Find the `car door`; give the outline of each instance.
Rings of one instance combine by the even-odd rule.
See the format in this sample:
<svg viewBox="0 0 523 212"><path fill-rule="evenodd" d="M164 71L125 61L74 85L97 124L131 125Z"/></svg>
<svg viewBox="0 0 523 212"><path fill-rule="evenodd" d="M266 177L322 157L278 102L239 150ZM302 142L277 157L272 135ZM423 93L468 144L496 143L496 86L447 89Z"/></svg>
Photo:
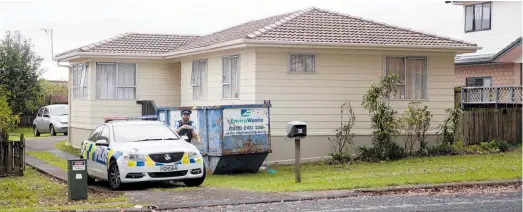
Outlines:
<svg viewBox="0 0 523 212"><path fill-rule="evenodd" d="M94 163L93 163L97 173L102 179L106 179L107 177L108 146L103 146L97 145L96 148L94 156ZM97 140L106 140L107 144L110 144L110 130L108 126L104 125L102 130L99 136L98 136Z"/></svg>
<svg viewBox="0 0 523 212"><path fill-rule="evenodd" d="M50 112L48 107L44 107L43 115L40 122L41 126L42 129L39 131L44 132L50 132L49 126L50 124Z"/></svg>
<svg viewBox="0 0 523 212"><path fill-rule="evenodd" d="M82 151L82 155L85 155L85 159L87 160L87 170L89 175L92 176L99 178L100 174L98 170L97 169L96 163L93 156L96 154L96 148L95 143L101 133L102 130L104 125L102 125L95 128L95 129L90 135L86 141L83 141L87 144L83 146L85 154Z"/></svg>
<svg viewBox="0 0 523 212"><path fill-rule="evenodd" d="M40 124L44 109L45 108L40 108L35 119L34 124L39 131L41 132Z"/></svg>

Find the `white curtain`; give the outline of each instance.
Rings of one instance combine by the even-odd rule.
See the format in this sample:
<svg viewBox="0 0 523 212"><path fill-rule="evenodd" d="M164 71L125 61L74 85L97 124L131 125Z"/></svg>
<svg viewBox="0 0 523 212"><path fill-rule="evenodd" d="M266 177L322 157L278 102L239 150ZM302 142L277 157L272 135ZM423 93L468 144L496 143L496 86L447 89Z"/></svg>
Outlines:
<svg viewBox="0 0 523 212"><path fill-rule="evenodd" d="M315 60L314 55L290 55L290 71L293 72L314 72L315 64Z"/></svg>
<svg viewBox="0 0 523 212"><path fill-rule="evenodd" d="M83 63L81 64L77 64L73 66L73 97L79 99L87 98L87 71Z"/></svg>
<svg viewBox="0 0 523 212"><path fill-rule="evenodd" d="M230 98L232 97L231 92L231 57L224 57L223 60L223 69L222 86L223 84L222 93L222 97L225 98Z"/></svg>
<svg viewBox="0 0 523 212"><path fill-rule="evenodd" d="M426 78L427 80L426 73L425 59L407 59L407 89L406 94L407 92L406 98L411 99L426 99Z"/></svg>
<svg viewBox="0 0 523 212"><path fill-rule="evenodd" d="M118 64L118 86L117 90L118 94L118 99L135 99L136 93L136 65L134 64Z"/></svg>
<svg viewBox="0 0 523 212"><path fill-rule="evenodd" d="M104 63L97 63L96 70L96 98L99 99L116 99L116 64Z"/></svg>
<svg viewBox="0 0 523 212"><path fill-rule="evenodd" d="M238 98L239 96L239 84L238 86L239 78L239 57L234 57L232 58L231 59L231 93L230 91L231 98Z"/></svg>
<svg viewBox="0 0 523 212"><path fill-rule="evenodd" d="M198 60L193 62L191 80L191 84L193 87L193 99L199 99L200 97L200 79L199 68L199 64Z"/></svg>

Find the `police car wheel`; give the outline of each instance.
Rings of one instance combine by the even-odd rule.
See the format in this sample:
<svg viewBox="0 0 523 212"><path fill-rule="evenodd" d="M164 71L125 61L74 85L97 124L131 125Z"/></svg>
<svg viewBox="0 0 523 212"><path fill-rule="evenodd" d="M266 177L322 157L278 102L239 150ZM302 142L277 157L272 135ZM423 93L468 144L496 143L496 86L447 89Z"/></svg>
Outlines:
<svg viewBox="0 0 523 212"><path fill-rule="evenodd" d="M206 169L204 164L203 169L203 173L202 177L198 178L189 179L183 180L184 184L189 187L196 187L200 186L204 182L206 175Z"/></svg>
<svg viewBox="0 0 523 212"><path fill-rule="evenodd" d="M109 182L110 187L115 190L120 189L122 185L121 178L120 180L120 175L118 167L116 163L117 162L113 160L110 164L108 176Z"/></svg>

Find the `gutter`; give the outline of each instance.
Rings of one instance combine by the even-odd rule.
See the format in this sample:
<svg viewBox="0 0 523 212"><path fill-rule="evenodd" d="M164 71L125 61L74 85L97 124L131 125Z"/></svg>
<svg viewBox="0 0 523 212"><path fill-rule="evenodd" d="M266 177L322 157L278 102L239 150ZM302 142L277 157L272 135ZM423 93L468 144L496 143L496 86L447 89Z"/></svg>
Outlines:
<svg viewBox="0 0 523 212"><path fill-rule="evenodd" d="M270 45L283 47L314 48L337 48L344 49L348 48L355 49L366 49L391 50L391 48L398 50L425 50L429 49L435 51L449 51L461 53L470 53L483 48L479 47L460 47L438 46L420 46L398 45L365 44L350 44L328 43L306 42L274 41L265 41L245 39L238 39L233 41L197 48L184 50L162 54L119 53L84 52L75 52L59 56L57 59L72 59L84 56L87 57L114 57L136 59L168 59L202 53L206 51L213 51L222 49L248 47L248 46L257 47L271 47Z"/></svg>

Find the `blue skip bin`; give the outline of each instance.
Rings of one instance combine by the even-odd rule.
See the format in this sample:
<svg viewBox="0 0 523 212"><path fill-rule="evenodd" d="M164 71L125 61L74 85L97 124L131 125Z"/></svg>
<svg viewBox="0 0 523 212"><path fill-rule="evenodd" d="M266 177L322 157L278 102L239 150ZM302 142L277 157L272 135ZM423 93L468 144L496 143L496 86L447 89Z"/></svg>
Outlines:
<svg viewBox="0 0 523 212"><path fill-rule="evenodd" d="M204 156L204 160L208 169L215 174L227 174L247 172L254 173L258 171L268 154L272 152L270 138L270 104L253 104L251 105L229 105L207 106L183 107L159 108L157 112L158 119L173 127L177 121L181 120L181 110L186 109L192 110L191 119L197 127L201 142L193 141L192 143L199 148Z"/></svg>

